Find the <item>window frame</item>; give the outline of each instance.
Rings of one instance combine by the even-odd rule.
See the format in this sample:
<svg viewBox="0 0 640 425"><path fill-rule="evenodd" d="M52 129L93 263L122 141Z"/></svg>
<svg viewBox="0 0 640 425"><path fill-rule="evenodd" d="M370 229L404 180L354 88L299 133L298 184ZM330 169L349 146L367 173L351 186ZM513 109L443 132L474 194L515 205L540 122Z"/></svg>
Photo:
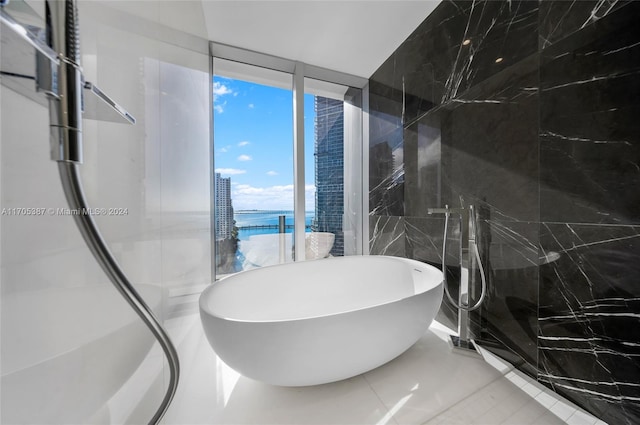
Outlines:
<svg viewBox="0 0 640 425"><path fill-rule="evenodd" d="M305 227L304 112L305 77L361 90L360 99L353 103L345 102L345 121L350 120L349 130L345 132L344 162L345 166L345 215L350 224L349 229L353 234L355 245L352 249L356 255L365 255L369 253L368 193L368 179L364 177L368 175L368 141L368 79L300 62L210 41L209 45L210 57L210 101L213 102L213 77L215 73L215 59L222 59L291 74L293 79L294 191L294 246L305 246ZM214 110L211 106L210 120L211 218L211 241L212 257L215 258L215 203ZM295 251L295 261L304 261L305 249ZM212 280L216 281L216 272L215 261L212 261Z"/></svg>

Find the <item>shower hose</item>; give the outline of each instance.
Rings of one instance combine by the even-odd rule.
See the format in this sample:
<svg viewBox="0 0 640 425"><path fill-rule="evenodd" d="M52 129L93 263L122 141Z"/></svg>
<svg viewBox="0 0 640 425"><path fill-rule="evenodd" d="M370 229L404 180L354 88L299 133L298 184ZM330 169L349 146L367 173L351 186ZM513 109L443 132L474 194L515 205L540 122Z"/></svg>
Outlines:
<svg viewBox="0 0 640 425"><path fill-rule="evenodd" d="M478 244L473 243L475 257L477 261L480 272L482 285L481 288L481 295L476 304L470 307L461 303L456 302L450 294L448 287L446 267L445 259L447 242L448 226L450 212L445 212L445 220L443 242L442 258L443 270L443 282L446 296L451 304L458 309L466 311L473 311L479 308L483 301L486 295L486 279L484 270L477 245Z"/></svg>
<svg viewBox="0 0 640 425"><path fill-rule="evenodd" d="M75 0L45 0L45 7L47 43L60 61L56 74L50 77L51 81L56 80L56 84L51 84L57 95L48 92L50 113L52 143L52 158L57 162L62 185L70 209L77 212L73 217L78 228L90 251L112 283L152 333L162 348L167 358L170 371L170 381L164 397L149 423L158 424L166 412L176 392L179 376L179 361L177 353L168 335L152 311L129 281L111 253L91 215L83 190L78 165L81 161L82 134L81 130L82 114L82 71L80 67L80 47L77 4Z"/></svg>
<svg viewBox="0 0 640 425"><path fill-rule="evenodd" d="M91 215L87 213L89 209L81 183L78 164L71 162L59 161L58 166L64 192L70 208L81 213L73 215L78 228L91 252L116 288L151 331L161 346L168 360L170 371L170 378L169 385L161 404L151 419L149 424L157 424L165 414L175 394L179 377L179 363L177 353L168 335L151 310L131 284L111 253Z"/></svg>

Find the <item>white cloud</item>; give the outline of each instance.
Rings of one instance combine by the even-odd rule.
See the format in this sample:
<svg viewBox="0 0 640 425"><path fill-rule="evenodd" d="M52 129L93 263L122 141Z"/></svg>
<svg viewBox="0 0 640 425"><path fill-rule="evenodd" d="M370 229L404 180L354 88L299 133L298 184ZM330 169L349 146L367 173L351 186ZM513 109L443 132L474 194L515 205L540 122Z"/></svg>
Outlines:
<svg viewBox="0 0 640 425"><path fill-rule="evenodd" d="M241 147L247 146L251 143L248 141L242 141L238 143L238 146Z"/></svg>
<svg viewBox="0 0 640 425"><path fill-rule="evenodd" d="M269 170L266 174L270 176L275 176L279 174L278 172L271 170L270 172Z"/></svg>
<svg viewBox="0 0 640 425"><path fill-rule="evenodd" d="M241 169L227 168L218 168L214 170L216 171L214 172L227 175L234 175L245 174L246 170Z"/></svg>
<svg viewBox="0 0 640 425"><path fill-rule="evenodd" d="M221 115L224 111L224 107L227 102L221 100L221 97L230 94L238 94L232 90L232 89L218 81L216 81L213 86L214 104L214 110Z"/></svg>
<svg viewBox="0 0 640 425"><path fill-rule="evenodd" d="M233 92L230 88L223 84L219 82L214 82L213 91L214 97L214 101L216 96L222 96L224 95L233 93Z"/></svg>
<svg viewBox="0 0 640 425"><path fill-rule="evenodd" d="M228 150L232 147L229 145L223 147L218 150L219 153L226 153L230 151Z"/></svg>
<svg viewBox="0 0 640 425"><path fill-rule="evenodd" d="M236 159L239 161L251 161L252 159L252 157L248 155L243 155L245 154L241 155Z"/></svg>
<svg viewBox="0 0 640 425"><path fill-rule="evenodd" d="M265 210L289 210L293 209L293 185L279 185L267 187L256 187L245 184L237 184L232 189L232 196L234 208L238 210L254 209ZM313 210L315 199L315 185L305 185L305 206L306 210Z"/></svg>
<svg viewBox="0 0 640 425"><path fill-rule="evenodd" d="M254 108L254 104L252 103L251 102L248 106L248 108L253 109Z"/></svg>

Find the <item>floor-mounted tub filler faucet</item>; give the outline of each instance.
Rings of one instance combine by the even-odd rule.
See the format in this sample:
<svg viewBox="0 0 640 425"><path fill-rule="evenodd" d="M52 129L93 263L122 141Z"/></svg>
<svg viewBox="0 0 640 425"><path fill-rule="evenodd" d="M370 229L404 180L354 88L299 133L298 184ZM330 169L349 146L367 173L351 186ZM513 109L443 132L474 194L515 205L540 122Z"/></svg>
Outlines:
<svg viewBox="0 0 640 425"><path fill-rule="evenodd" d="M477 231L477 219L475 210L473 205L459 208L450 208L447 204L444 208L428 208L428 214L445 214L445 220L443 239L442 260L443 282L446 295L450 303L458 309L458 336L451 335L451 339L454 347L466 349L475 350L475 346L470 338L470 322L469 313L481 306L486 294L486 277L476 241ZM459 252L460 266L460 283L458 300L454 299L450 294L448 287L446 267L446 253L449 219L452 213L460 218L460 248ZM474 305L470 305L469 291L473 284L475 273L474 273L476 263L480 273L482 287L480 296Z"/></svg>
<svg viewBox="0 0 640 425"><path fill-rule="evenodd" d="M97 96L124 118L123 122L136 123L133 118L94 85L84 81L80 61L80 46L77 7L75 0L45 0L46 42L38 34L18 23L4 9L9 0L1 0L0 16L2 24L13 30L19 38L35 49L36 65L35 77L37 90L46 94L49 100L51 156L52 160L57 161L63 189L71 210L76 211L73 217L88 247L115 287L135 311L157 339L167 357L171 375L168 387L163 400L149 423L158 424L165 413L175 394L179 377L179 363L177 353L167 333L146 303L129 281L110 251L89 211L91 211L85 198L80 177L79 166L82 162L82 140L83 90Z"/></svg>

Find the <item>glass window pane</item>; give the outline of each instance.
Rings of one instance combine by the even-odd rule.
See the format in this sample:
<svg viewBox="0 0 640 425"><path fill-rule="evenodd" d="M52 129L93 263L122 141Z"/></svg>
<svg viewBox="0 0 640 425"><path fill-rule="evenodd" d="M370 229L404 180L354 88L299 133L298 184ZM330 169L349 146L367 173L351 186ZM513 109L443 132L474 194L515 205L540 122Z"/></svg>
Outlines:
<svg viewBox="0 0 640 425"><path fill-rule="evenodd" d="M214 59L214 131L215 201L216 277L253 268L292 261L293 203L293 137L292 78L289 74L224 60ZM280 226L280 216L285 218L284 226Z"/></svg>
<svg viewBox="0 0 640 425"><path fill-rule="evenodd" d="M352 172L354 167L348 154L350 149L347 136L354 124L350 118L349 109L353 107L352 97L356 91L356 97L360 97L360 91L336 84L305 78L305 159L307 188L314 188L312 231L307 235L306 252L306 259L316 259L328 256L342 256L356 253L355 230L345 212L353 208L357 201L353 195L345 196L345 189L355 185L352 176L357 175ZM306 202L310 209L310 199ZM359 192L347 190L346 193Z"/></svg>

